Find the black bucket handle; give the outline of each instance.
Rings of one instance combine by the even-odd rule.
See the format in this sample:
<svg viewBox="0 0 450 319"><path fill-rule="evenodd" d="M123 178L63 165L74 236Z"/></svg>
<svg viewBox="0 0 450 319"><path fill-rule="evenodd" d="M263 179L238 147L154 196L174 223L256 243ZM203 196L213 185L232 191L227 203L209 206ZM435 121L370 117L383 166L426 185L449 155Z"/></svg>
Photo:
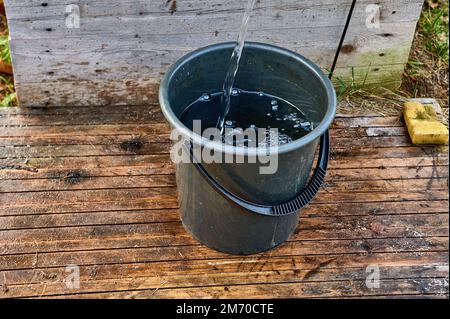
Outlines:
<svg viewBox="0 0 450 319"><path fill-rule="evenodd" d="M228 190L209 174L203 165L194 157L193 144L191 141L187 140L184 145L188 152L192 163L204 179L221 195L228 200L245 209L258 214L274 216L283 216L295 213L302 208L306 207L316 195L323 184L326 174L330 151L329 134L328 129L320 138L320 147L317 165L306 187L293 198L283 203L275 205L263 205L250 202L234 194Z"/></svg>

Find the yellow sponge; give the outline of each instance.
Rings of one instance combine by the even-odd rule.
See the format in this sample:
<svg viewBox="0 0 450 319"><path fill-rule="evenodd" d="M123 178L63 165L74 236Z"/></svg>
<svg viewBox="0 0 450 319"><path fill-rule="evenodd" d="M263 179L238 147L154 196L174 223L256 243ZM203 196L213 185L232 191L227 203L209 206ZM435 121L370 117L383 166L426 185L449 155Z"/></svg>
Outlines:
<svg viewBox="0 0 450 319"><path fill-rule="evenodd" d="M416 102L406 102L404 106L404 112L403 112L408 131L413 144L446 144L449 139L449 133L447 127L438 121L435 109L430 105L426 105Z"/></svg>

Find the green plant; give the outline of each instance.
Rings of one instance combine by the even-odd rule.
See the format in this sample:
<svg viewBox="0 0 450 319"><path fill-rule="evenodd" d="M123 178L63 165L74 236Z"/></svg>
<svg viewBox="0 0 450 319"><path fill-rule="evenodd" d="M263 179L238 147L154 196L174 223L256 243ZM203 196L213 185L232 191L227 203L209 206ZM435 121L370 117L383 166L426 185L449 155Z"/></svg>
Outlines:
<svg viewBox="0 0 450 319"><path fill-rule="evenodd" d="M4 36L0 36L0 59L5 62L7 63L11 63L10 50L9 40L7 35L2 35Z"/></svg>
<svg viewBox="0 0 450 319"><path fill-rule="evenodd" d="M371 65L369 65L366 71L362 80L358 82L355 75L355 68L351 66L351 77L349 81L345 81L340 77L335 75L333 78L336 83L337 91L336 93L338 98L340 101L347 97L350 97L356 95L361 94L366 91L367 79L370 71Z"/></svg>
<svg viewBox="0 0 450 319"><path fill-rule="evenodd" d="M14 87L13 79L11 75L2 73L0 76L0 107L16 106L17 99ZM0 38L0 61L7 65L11 64L10 45L9 43L8 32L6 24L6 19L4 15L1 15L2 27Z"/></svg>
<svg viewBox="0 0 450 319"><path fill-rule="evenodd" d="M1 102L0 101L0 106L4 107L13 106L15 105L16 95L16 93L14 92L5 96Z"/></svg>
<svg viewBox="0 0 450 319"><path fill-rule="evenodd" d="M436 1L438 2L427 1L426 8L424 11L419 24L420 31L425 39L425 46L426 50L438 57L446 61L449 59L449 5L448 1Z"/></svg>
<svg viewBox="0 0 450 319"><path fill-rule="evenodd" d="M0 106L3 107L14 106L18 103L16 103L17 99L16 94L14 89L14 85L11 78L12 77L0 75Z"/></svg>
<svg viewBox="0 0 450 319"><path fill-rule="evenodd" d="M423 65L424 65L424 63L420 61L415 60L411 60L407 62L410 67L414 69L418 69L419 68Z"/></svg>

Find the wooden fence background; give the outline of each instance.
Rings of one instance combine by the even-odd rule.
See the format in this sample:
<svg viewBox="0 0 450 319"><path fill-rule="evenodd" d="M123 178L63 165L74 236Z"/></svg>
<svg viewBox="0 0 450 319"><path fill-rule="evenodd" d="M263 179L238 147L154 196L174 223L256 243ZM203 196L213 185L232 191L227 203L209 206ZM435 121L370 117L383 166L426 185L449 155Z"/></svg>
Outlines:
<svg viewBox="0 0 450 319"><path fill-rule="evenodd" d="M129 104L145 104L155 101L159 81L169 65L188 52L213 43L236 40L246 0L5 0L10 31L12 56L17 91L21 105L29 106ZM362 82L367 75L366 84L390 87L398 86L408 57L417 21L423 4L423 0L359 0L347 35L339 62L337 76L346 81ZM352 0L259 0L250 22L248 40L265 42L289 48L311 59L325 69L330 66ZM368 28L366 23L374 4L380 7L380 28ZM73 9L79 8L81 25L68 24L77 12Z"/></svg>

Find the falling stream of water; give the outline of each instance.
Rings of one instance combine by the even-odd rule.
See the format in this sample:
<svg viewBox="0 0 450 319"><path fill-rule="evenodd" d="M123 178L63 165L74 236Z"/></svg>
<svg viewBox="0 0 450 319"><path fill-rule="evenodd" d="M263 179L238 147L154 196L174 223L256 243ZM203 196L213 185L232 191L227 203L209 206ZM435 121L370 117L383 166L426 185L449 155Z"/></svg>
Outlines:
<svg viewBox="0 0 450 319"><path fill-rule="evenodd" d="M239 63L241 58L247 32L249 19L254 7L257 0L248 0L247 6L244 14L237 42L232 54L229 66L223 86L223 92L221 104L223 108L223 112L218 120L217 127L223 135L224 128L224 124L227 116L230 110L230 102L234 83L237 72L239 67Z"/></svg>

